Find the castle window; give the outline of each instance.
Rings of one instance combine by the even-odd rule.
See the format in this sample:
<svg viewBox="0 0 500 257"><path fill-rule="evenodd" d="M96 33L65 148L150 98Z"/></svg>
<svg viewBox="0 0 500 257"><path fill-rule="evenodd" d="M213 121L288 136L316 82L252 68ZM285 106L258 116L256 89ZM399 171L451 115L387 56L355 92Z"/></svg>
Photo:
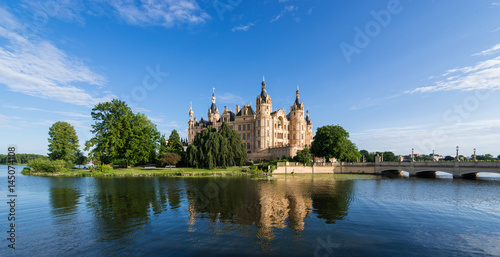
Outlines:
<svg viewBox="0 0 500 257"><path fill-rule="evenodd" d="M259 119L258 121L258 127L262 126L261 125L261 121Z"/></svg>
<svg viewBox="0 0 500 257"><path fill-rule="evenodd" d="M304 134L301 134L301 139L304 139Z"/></svg>
<svg viewBox="0 0 500 257"><path fill-rule="evenodd" d="M258 148L261 148L261 143L262 142L258 141Z"/></svg>
<svg viewBox="0 0 500 257"><path fill-rule="evenodd" d="M243 128L243 130L246 130L246 125L244 123Z"/></svg>
<svg viewBox="0 0 500 257"><path fill-rule="evenodd" d="M250 139L250 133L247 133L247 139Z"/></svg>
<svg viewBox="0 0 500 257"><path fill-rule="evenodd" d="M250 149L250 143L247 143L247 149Z"/></svg>
<svg viewBox="0 0 500 257"><path fill-rule="evenodd" d="M250 130L250 124L247 124L247 130Z"/></svg>
<svg viewBox="0 0 500 257"><path fill-rule="evenodd" d="M269 136L269 130L267 130L266 136Z"/></svg>
<svg viewBox="0 0 500 257"><path fill-rule="evenodd" d="M231 129L233 129L233 126L230 126Z"/></svg>
<svg viewBox="0 0 500 257"><path fill-rule="evenodd" d="M242 135L242 139L246 139L246 134L244 132Z"/></svg>
<svg viewBox="0 0 500 257"><path fill-rule="evenodd" d="M295 139L295 133L293 136L293 139Z"/></svg>
<svg viewBox="0 0 500 257"><path fill-rule="evenodd" d="M301 129L302 130L304 130L304 126L302 124Z"/></svg>
<svg viewBox="0 0 500 257"><path fill-rule="evenodd" d="M241 125L238 125L238 129L240 132L241 128Z"/></svg>
<svg viewBox="0 0 500 257"><path fill-rule="evenodd" d="M269 120L267 120L267 127L269 127Z"/></svg>
<svg viewBox="0 0 500 257"><path fill-rule="evenodd" d="M260 138L260 130L258 130L258 135Z"/></svg>

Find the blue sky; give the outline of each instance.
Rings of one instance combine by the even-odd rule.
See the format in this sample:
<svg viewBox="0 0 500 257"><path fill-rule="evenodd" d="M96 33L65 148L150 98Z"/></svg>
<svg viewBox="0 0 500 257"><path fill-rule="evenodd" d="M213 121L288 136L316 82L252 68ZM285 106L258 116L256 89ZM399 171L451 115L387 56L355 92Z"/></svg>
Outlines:
<svg viewBox="0 0 500 257"><path fill-rule="evenodd" d="M275 109L284 108L287 112L294 101L296 86L300 87L301 99L309 110L315 128L326 125L339 124L350 132L352 141L361 149L372 151L393 151L398 154L409 154L412 148L418 153L454 154L457 144L464 155L470 155L475 147L480 154L500 155L500 2L464 0L451 1L409 0L360 1L356 0L271 0L259 1L237 0L138 0L57 1L10 1L0 2L0 146L16 145L19 152L47 154L48 129L55 121L67 121L76 128L81 144L92 137L90 111L96 103L114 98L125 100L135 111L145 113L167 137L176 128L184 138L187 134L188 109L191 101L196 118L206 117L214 86L219 109L226 105L235 111L235 104L255 104L263 75Z"/></svg>

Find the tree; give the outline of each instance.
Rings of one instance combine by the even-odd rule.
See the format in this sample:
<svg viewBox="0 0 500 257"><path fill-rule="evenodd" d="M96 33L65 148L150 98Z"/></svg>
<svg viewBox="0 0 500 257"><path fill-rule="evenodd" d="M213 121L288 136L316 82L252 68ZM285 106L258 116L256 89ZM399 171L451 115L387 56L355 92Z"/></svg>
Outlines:
<svg viewBox="0 0 500 257"><path fill-rule="evenodd" d="M177 131L174 129L171 133L169 137L167 146L168 148L168 152L173 152L179 154L183 151L183 145L180 139L180 137Z"/></svg>
<svg viewBox="0 0 500 257"><path fill-rule="evenodd" d="M311 153L318 157L323 157L327 160L331 158L335 158L339 160L355 160L361 156L355 145L348 139L350 134L340 126L336 125L336 126L331 125L329 126L325 126L318 128L311 147Z"/></svg>
<svg viewBox="0 0 500 257"><path fill-rule="evenodd" d="M297 153L294 159L299 162L307 165L308 164L311 162L312 156L312 155L309 148L305 148L302 150L297 151Z"/></svg>
<svg viewBox="0 0 500 257"><path fill-rule="evenodd" d="M171 170L171 166L174 165L175 165L180 161L181 157L179 154L173 153L171 152L167 152L161 159L162 166L163 165L169 165Z"/></svg>
<svg viewBox="0 0 500 257"><path fill-rule="evenodd" d="M122 160L125 166L147 163L155 159L160 145L160 134L155 126L145 115L140 113L134 114L128 105L123 101L113 99L111 102L99 103L92 110L91 115L95 122L91 131L95 136L86 142L86 151L92 148L89 155L103 163L110 163Z"/></svg>
<svg viewBox="0 0 500 257"><path fill-rule="evenodd" d="M203 130L195 136L195 138L192 144L188 146L187 153L187 160L190 165L196 167L202 167L212 169L218 166L225 168L228 166L243 165L247 159L247 151L245 146L242 142L237 132L231 129L227 123L223 122L218 132L217 130L211 127Z"/></svg>
<svg viewBox="0 0 500 257"><path fill-rule="evenodd" d="M66 161L70 163L74 162L76 153L78 152L79 142L76 132L73 126L66 122L60 122L60 121L53 124L49 129L49 136L48 140L49 144L48 149L49 152L48 155L51 160L62 160Z"/></svg>
<svg viewBox="0 0 500 257"><path fill-rule="evenodd" d="M162 134L160 138L160 143L159 141L160 146L158 152L157 159L160 163L161 162L161 158L168 152L167 143L166 145L165 135Z"/></svg>
<svg viewBox="0 0 500 257"><path fill-rule="evenodd" d="M75 164L78 165L85 165L87 163L88 159L83 153L84 152L78 151L75 156Z"/></svg>
<svg viewBox="0 0 500 257"><path fill-rule="evenodd" d="M500 160L500 155L499 156L498 154L497 159Z"/></svg>

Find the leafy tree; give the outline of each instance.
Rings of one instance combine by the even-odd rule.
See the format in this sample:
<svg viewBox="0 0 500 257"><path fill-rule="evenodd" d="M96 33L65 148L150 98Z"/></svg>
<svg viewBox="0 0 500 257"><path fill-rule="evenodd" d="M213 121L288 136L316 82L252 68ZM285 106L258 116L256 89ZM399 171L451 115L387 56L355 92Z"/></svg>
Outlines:
<svg viewBox="0 0 500 257"><path fill-rule="evenodd" d="M398 160L398 158L393 152L389 151L385 151L383 154L383 159L384 161L393 162L397 162Z"/></svg>
<svg viewBox="0 0 500 257"><path fill-rule="evenodd" d="M78 165L85 165L87 163L88 159L83 153L84 152L78 151L75 156L75 164Z"/></svg>
<svg viewBox="0 0 500 257"><path fill-rule="evenodd" d="M85 150L93 149L90 152L90 156L102 163L110 163L122 160L125 166L131 166L150 162L155 159L158 150L160 146L160 134L155 126L145 115L140 113L134 114L128 105L123 101L113 99L111 102L99 103L92 109L91 115L95 122L91 131L95 136L87 141Z"/></svg>
<svg viewBox="0 0 500 257"><path fill-rule="evenodd" d="M361 156L355 145L348 139L350 134L340 126L336 125L336 126L331 125L329 126L325 126L318 128L311 147L311 151L314 155L319 157L323 157L327 160L331 158L335 158L339 160L355 160Z"/></svg>
<svg viewBox="0 0 500 257"><path fill-rule="evenodd" d="M48 140L49 144L48 149L49 152L48 155L51 160L64 160L68 162L74 162L76 153L78 152L79 142L76 132L73 126L66 122L62 122L60 121L53 124L49 129L49 136Z"/></svg>
<svg viewBox="0 0 500 257"><path fill-rule="evenodd" d="M445 156L444 161L451 161L455 160L455 157L449 156Z"/></svg>
<svg viewBox="0 0 500 257"><path fill-rule="evenodd" d="M168 150L168 152L171 152L179 154L183 151L183 145L180 139L180 137L177 131L174 129L171 133L169 137L167 146Z"/></svg>
<svg viewBox="0 0 500 257"><path fill-rule="evenodd" d="M29 161L37 159L47 159L47 156L35 154L28 154L20 153L16 153L15 158L15 162L13 163L17 165L22 164L27 164ZM10 164L8 155L0 154L0 164Z"/></svg>
<svg viewBox="0 0 500 257"><path fill-rule="evenodd" d="M500 160L500 155L498 155L497 158L498 159Z"/></svg>
<svg viewBox="0 0 500 257"><path fill-rule="evenodd" d="M211 127L203 130L195 136L195 138L192 144L188 146L187 153L187 161L192 166L212 169L218 166L225 168L229 166L242 165L246 163L247 157L247 153L245 145L242 142L237 132L233 130L224 122L218 131Z"/></svg>
<svg viewBox="0 0 500 257"><path fill-rule="evenodd" d="M166 145L165 135L162 134L160 138L160 143L159 141L160 146L158 152L157 159L160 163L161 162L161 158L168 152L167 143Z"/></svg>
<svg viewBox="0 0 500 257"><path fill-rule="evenodd" d="M297 153L294 159L299 162L307 165L308 164L311 162L312 156L312 155L309 148L305 148L302 150L297 151Z"/></svg>
<svg viewBox="0 0 500 257"><path fill-rule="evenodd" d="M167 152L161 159L161 164L164 165L169 165L171 170L171 166L174 165L175 165L180 161L181 157L180 155L175 153L169 152Z"/></svg>

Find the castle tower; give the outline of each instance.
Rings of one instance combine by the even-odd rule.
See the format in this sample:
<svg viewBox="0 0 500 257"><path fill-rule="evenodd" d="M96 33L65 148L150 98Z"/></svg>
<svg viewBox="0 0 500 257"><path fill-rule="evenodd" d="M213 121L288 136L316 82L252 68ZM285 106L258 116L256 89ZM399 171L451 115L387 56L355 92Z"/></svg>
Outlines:
<svg viewBox="0 0 500 257"><path fill-rule="evenodd" d="M290 144L298 146L305 146L305 141L307 129L306 122L304 115L304 106L300 99L300 95L299 88L297 85L296 98L293 104L290 108L290 112L289 116L290 122Z"/></svg>
<svg viewBox="0 0 500 257"><path fill-rule="evenodd" d="M188 129L188 142L191 143L193 142L195 134L196 134L194 130L194 126L196 122L196 120L193 120L193 117L194 113L192 109L192 101L190 104L189 114Z"/></svg>
<svg viewBox="0 0 500 257"><path fill-rule="evenodd" d="M256 142L256 146L257 150L266 148L270 147L274 144L272 139L274 134L273 127L273 121L271 116L272 108L272 102L271 97L267 94L266 87L265 78L263 77L261 93L257 96L256 101L256 113L255 126L257 130Z"/></svg>
<svg viewBox="0 0 500 257"><path fill-rule="evenodd" d="M220 117L218 108L217 108L215 103L216 99L215 94L215 88L213 88L212 101L211 107L208 110L208 122L212 122L215 126L215 124L219 119Z"/></svg>

